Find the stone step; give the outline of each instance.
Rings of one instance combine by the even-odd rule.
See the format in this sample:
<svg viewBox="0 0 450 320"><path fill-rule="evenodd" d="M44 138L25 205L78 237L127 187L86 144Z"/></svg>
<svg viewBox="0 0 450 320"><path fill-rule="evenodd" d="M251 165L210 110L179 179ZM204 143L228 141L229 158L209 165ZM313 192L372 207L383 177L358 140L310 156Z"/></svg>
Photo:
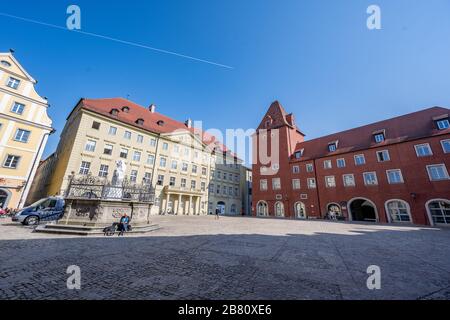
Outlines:
<svg viewBox="0 0 450 320"><path fill-rule="evenodd" d="M64 225L54 225L48 224L46 225L41 225L35 228L33 232L42 233L58 234L73 235L85 236L92 235L103 235L103 227L88 227L84 226ZM138 234L152 232L160 229L159 225L153 224L154 225L138 226L134 226L132 231L127 232L127 234ZM116 230L116 236L118 233Z"/></svg>

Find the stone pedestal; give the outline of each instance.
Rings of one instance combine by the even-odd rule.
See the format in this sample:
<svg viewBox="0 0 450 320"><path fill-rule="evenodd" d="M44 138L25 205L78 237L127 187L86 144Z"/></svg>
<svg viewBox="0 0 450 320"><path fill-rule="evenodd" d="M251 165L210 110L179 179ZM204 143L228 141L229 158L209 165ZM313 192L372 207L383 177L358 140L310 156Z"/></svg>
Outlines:
<svg viewBox="0 0 450 320"><path fill-rule="evenodd" d="M150 224L150 215L151 203L131 202L117 200L93 199L66 198L65 201L66 206L64 216L58 221L58 225L71 225L76 226L99 227L109 226L120 221L120 218L126 213L131 219L130 224L133 226L144 226Z"/></svg>

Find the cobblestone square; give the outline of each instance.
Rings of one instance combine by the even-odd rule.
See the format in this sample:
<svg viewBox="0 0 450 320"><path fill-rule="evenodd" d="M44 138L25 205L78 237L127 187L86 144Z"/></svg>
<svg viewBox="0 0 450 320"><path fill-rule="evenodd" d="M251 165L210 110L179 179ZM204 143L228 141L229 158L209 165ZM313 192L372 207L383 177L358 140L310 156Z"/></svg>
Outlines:
<svg viewBox="0 0 450 320"><path fill-rule="evenodd" d="M221 217L218 221L211 216L202 217L184 216L158 216L153 219L162 229L146 235L128 235L124 237L78 237L32 233L32 229L15 224L5 219L0 222L0 299L284 299L291 300L320 299L450 299L450 230L408 226L336 223L321 221L300 221L235 217ZM65 272L70 264L81 267L81 290L68 290L66 284L69 275ZM366 283L368 278L367 269L371 264L381 267L381 290L368 290Z"/></svg>

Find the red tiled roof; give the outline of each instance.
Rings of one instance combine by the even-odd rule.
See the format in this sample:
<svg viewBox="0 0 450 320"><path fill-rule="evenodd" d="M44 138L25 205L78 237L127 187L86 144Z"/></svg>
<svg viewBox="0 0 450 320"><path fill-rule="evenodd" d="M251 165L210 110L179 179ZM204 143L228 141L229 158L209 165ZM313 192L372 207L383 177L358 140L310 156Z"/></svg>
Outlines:
<svg viewBox="0 0 450 320"><path fill-rule="evenodd" d="M152 113L149 109L123 98L88 99L84 98L80 100L81 108L91 111L109 118L117 120L128 124L154 133L161 134L173 133L175 131L186 130L196 135L201 136L201 140L207 145L212 146L211 144L217 143L217 145L222 152L230 152L231 156L236 157L227 147L218 141L216 142L216 137L193 127L188 128L185 123L178 121L157 112ZM140 126L135 122L139 119L143 119L144 123ZM120 112L116 115L111 114L111 110L116 109ZM121 108L126 107L130 108L128 112L123 112ZM163 121L164 125L158 125L158 121Z"/></svg>
<svg viewBox="0 0 450 320"><path fill-rule="evenodd" d="M402 142L432 136L450 133L450 129L442 130L437 130L433 123L433 118L450 113L450 109L439 107L434 107L427 109L382 121L326 136L315 139L302 142L297 144L296 151L304 150L301 160L308 160L350 152ZM386 140L382 143L375 144L373 134L385 129ZM338 141L338 147L336 152L328 152L328 144Z"/></svg>

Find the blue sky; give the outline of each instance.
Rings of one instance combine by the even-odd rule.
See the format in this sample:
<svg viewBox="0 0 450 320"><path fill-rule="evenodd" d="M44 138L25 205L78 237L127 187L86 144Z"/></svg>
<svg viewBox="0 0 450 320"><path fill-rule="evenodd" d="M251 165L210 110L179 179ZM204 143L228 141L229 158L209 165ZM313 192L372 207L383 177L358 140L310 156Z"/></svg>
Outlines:
<svg viewBox="0 0 450 320"><path fill-rule="evenodd" d="M294 112L299 126L309 139L436 105L450 106L450 0L415 1L403 0L361 0L331 1L327 0L247 1L172 1L48 1L13 1L2 7L1 12L62 26L66 25L66 8L71 4L80 5L82 15L82 30L172 51L232 66L228 69L79 34L24 22L0 16L0 27L2 31L1 52L14 47L18 59L38 81L38 92L49 99L51 106L49 112L57 132L49 141L44 155L49 155L56 147L67 115L80 97L100 98L130 95L130 99L145 106L155 102L159 112L183 121L189 117L195 120L203 120L205 128L255 128L273 100L278 99L289 112ZM367 30L367 7L372 4L380 5L382 15L382 30Z"/></svg>

